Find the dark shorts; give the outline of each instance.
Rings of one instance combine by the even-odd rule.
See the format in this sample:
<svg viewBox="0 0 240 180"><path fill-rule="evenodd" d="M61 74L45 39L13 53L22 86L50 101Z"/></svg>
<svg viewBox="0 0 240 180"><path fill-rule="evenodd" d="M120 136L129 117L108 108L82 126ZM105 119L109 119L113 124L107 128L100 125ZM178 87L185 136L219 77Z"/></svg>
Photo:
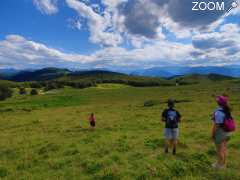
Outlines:
<svg viewBox="0 0 240 180"><path fill-rule="evenodd" d="M230 139L230 133L226 132L221 128L217 128L216 131L214 139L215 144L218 145L225 141L229 141Z"/></svg>
<svg viewBox="0 0 240 180"><path fill-rule="evenodd" d="M95 127L96 124L95 121L90 121L90 125L93 127Z"/></svg>

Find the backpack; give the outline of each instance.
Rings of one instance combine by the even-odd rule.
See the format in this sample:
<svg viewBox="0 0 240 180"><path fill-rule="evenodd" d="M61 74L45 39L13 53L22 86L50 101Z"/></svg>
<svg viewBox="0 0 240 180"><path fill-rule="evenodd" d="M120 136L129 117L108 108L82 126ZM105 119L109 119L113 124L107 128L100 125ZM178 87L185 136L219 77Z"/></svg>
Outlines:
<svg viewBox="0 0 240 180"><path fill-rule="evenodd" d="M235 120L231 117L229 118L225 118L223 125L223 127L224 131L228 132L232 132L236 130L236 124Z"/></svg>
<svg viewBox="0 0 240 180"><path fill-rule="evenodd" d="M224 130L224 131L228 132L232 132L236 130L236 123L235 119L231 116L227 117L225 117L222 127ZM219 111L224 112L222 113L227 114L222 110Z"/></svg>
<svg viewBox="0 0 240 180"><path fill-rule="evenodd" d="M173 110L168 110L167 115L167 117L166 122L169 128L177 128L178 126L178 122L179 122L178 118L177 111Z"/></svg>

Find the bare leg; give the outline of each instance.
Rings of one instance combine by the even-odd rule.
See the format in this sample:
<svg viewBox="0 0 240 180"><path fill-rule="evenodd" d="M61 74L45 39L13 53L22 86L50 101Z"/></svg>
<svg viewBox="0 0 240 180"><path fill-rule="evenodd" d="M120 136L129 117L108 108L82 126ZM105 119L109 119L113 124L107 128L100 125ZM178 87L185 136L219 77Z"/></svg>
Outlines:
<svg viewBox="0 0 240 180"><path fill-rule="evenodd" d="M225 140L224 145L224 165L226 166L227 152L227 142Z"/></svg>
<svg viewBox="0 0 240 180"><path fill-rule="evenodd" d="M224 143L220 143L222 144L216 145L217 150L218 162L219 165L224 165L224 159L225 155L224 150Z"/></svg>
<svg viewBox="0 0 240 180"><path fill-rule="evenodd" d="M169 140L167 138L165 141L165 153L168 153L169 144L170 144Z"/></svg>
<svg viewBox="0 0 240 180"><path fill-rule="evenodd" d="M178 142L178 140L173 140L173 155L176 155L176 151Z"/></svg>

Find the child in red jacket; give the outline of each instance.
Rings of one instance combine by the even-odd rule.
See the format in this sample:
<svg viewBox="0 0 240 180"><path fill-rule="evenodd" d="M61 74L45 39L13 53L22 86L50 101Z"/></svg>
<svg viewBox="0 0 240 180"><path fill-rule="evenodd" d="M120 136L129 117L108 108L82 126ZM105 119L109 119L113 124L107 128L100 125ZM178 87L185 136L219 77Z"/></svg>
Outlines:
<svg viewBox="0 0 240 180"><path fill-rule="evenodd" d="M89 122L91 127L94 128L95 128L96 124L96 119L94 113L91 113L89 117Z"/></svg>

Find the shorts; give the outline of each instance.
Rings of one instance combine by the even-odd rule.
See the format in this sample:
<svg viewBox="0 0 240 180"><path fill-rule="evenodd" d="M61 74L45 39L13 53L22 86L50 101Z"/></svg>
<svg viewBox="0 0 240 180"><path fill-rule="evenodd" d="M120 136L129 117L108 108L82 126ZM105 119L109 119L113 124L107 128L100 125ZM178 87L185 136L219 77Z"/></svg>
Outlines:
<svg viewBox="0 0 240 180"><path fill-rule="evenodd" d="M224 141L229 141L230 139L230 133L226 132L221 128L217 128L216 131L214 139L215 144L218 145L222 143Z"/></svg>
<svg viewBox="0 0 240 180"><path fill-rule="evenodd" d="M172 128L174 129L169 128L165 128L164 131L164 136L166 140L178 140L179 133L179 129L177 128Z"/></svg>
<svg viewBox="0 0 240 180"><path fill-rule="evenodd" d="M93 127L95 127L96 124L95 121L90 121L90 125Z"/></svg>

